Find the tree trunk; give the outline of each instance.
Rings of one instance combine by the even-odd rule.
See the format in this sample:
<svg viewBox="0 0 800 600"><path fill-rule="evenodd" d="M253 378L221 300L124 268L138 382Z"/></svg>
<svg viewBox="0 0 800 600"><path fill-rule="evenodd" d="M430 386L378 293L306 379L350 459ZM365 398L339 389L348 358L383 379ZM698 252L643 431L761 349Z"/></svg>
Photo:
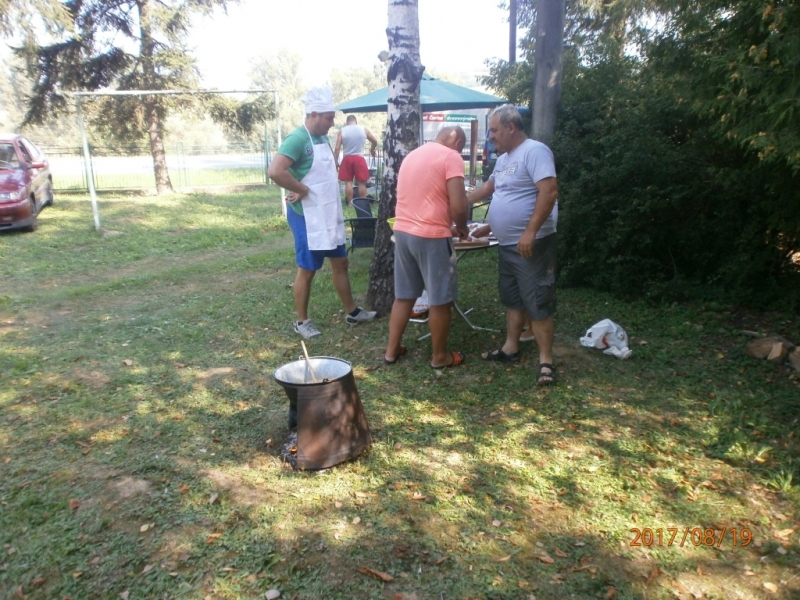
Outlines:
<svg viewBox="0 0 800 600"><path fill-rule="evenodd" d="M388 120L384 148L383 180L379 204L375 245L370 271L370 279L367 302L381 315L390 313L394 299L394 247L387 219L394 216L397 197L397 177L401 163L407 154L419 145L422 117L419 99L421 78L424 70L419 57L419 33L418 0L389 0L387 37L389 45L389 65L387 77L389 90L388 99Z"/></svg>
<svg viewBox="0 0 800 600"><path fill-rule="evenodd" d="M564 25L565 21L565 0L540 0L537 7L535 53L535 76L534 91L532 137L548 145L551 140L555 129L557 107L561 93Z"/></svg>
<svg viewBox="0 0 800 600"><path fill-rule="evenodd" d="M163 138L163 119L162 110L157 96L144 96L145 112L157 191L159 195L173 192L166 161L166 156ZM146 89L154 89L157 80L155 65L155 41L152 35L152 0L143 0L138 3L140 15L140 56L142 63L144 85Z"/></svg>

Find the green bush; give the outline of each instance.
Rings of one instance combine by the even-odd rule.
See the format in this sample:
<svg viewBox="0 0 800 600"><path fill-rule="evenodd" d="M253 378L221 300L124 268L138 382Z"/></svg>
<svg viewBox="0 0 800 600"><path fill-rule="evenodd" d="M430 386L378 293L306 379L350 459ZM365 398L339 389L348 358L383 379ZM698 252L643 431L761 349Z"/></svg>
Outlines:
<svg viewBox="0 0 800 600"><path fill-rule="evenodd" d="M760 163L757 157L715 134L710 121L697 114L681 95L673 81L631 58L616 58L574 68L566 75L559 119L559 131L552 145L558 164L561 195L559 216L561 279L564 284L588 285L628 296L643 295L659 301L698 297L761 305L800 306L798 268L790 262L790 251L799 247L777 215L784 202L797 202L798 178L780 172L778 166Z"/></svg>

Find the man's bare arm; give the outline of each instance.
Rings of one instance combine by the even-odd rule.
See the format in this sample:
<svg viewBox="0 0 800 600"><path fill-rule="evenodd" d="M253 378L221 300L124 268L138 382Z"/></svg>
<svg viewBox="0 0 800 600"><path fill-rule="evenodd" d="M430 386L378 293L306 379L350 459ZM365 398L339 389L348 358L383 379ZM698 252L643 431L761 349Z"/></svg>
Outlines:
<svg viewBox="0 0 800 600"><path fill-rule="evenodd" d="M271 163L268 170L268 176L277 184L295 194L295 197L289 200L291 202L296 201L308 194L308 187L304 184L294 178L288 170L292 165L294 161L290 158L282 154L277 153Z"/></svg>
<svg viewBox="0 0 800 600"><path fill-rule="evenodd" d="M469 234L467 223L469 210L464 185L464 177L454 177L447 180L446 184L450 203L450 213L456 227L457 232L461 238L466 238Z"/></svg>
<svg viewBox="0 0 800 600"><path fill-rule="evenodd" d="M337 136L333 153L334 155L335 163L338 170L339 164L339 156L342 145L342 135L340 130Z"/></svg>
<svg viewBox="0 0 800 600"><path fill-rule="evenodd" d="M479 187L471 191L466 194L468 204L476 204L492 196L494 192L494 180L489 179Z"/></svg>
<svg viewBox="0 0 800 600"><path fill-rule="evenodd" d="M371 145L370 152L371 156L375 157L376 154L377 140L371 132L365 128L365 132L368 139Z"/></svg>

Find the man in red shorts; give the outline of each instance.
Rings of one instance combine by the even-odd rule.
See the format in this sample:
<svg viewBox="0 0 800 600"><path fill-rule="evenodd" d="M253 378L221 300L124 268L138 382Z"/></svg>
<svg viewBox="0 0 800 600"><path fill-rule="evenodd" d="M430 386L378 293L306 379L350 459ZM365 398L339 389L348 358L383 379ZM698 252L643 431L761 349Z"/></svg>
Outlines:
<svg viewBox="0 0 800 600"><path fill-rule="evenodd" d="M345 192L348 205L352 205L353 197L353 179L357 181L359 197L367 197L366 183L369 178L369 172L364 155L365 140L369 139L371 146L370 153L373 159L376 155L377 140L365 127L357 124L357 118L353 115L348 115L346 125L339 131L335 145L334 154L338 170L338 180L345 182ZM344 159L339 164L339 155L341 149L344 153Z"/></svg>

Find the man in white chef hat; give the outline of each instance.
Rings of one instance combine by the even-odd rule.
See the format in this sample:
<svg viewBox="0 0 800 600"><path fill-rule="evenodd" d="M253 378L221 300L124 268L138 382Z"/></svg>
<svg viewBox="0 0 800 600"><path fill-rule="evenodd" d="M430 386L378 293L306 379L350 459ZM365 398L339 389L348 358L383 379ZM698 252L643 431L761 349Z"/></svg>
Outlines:
<svg viewBox="0 0 800 600"><path fill-rule="evenodd" d="M334 286L347 312L346 323L353 325L374 319L377 314L357 306L352 296L345 245L345 230L334 156L326 135L334 123L335 109L330 88L311 88L302 99L305 106L305 123L286 137L269 167L268 174L273 181L287 190L287 218L294 236L297 265L298 269L293 288L297 319L293 329L306 340L321 334L312 323L308 315L308 307L313 278L327 256L331 266Z"/></svg>

